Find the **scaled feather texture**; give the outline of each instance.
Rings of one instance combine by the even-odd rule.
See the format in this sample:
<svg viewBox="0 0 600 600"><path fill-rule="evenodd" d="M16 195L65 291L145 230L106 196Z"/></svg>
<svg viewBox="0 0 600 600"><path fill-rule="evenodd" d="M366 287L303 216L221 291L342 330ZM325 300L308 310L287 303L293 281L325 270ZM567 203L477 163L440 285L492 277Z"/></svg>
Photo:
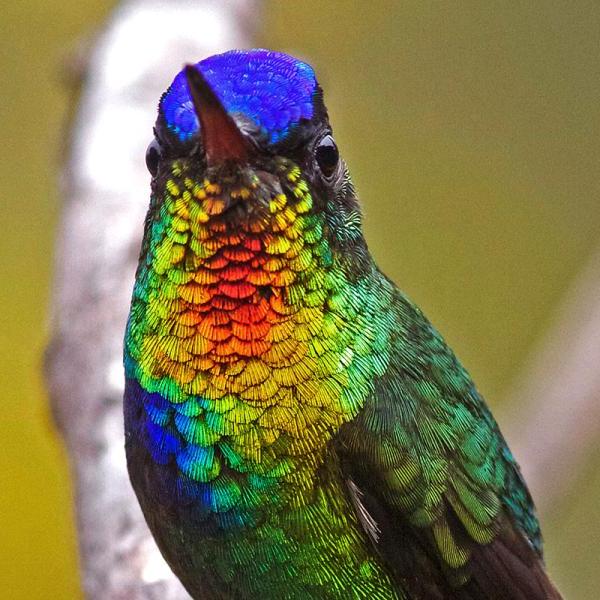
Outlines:
<svg viewBox="0 0 600 600"><path fill-rule="evenodd" d="M125 404L126 446L130 477L149 525L166 560L194 598L211 599L411 599L446 598L559 599L559 595L545 573L540 532L535 509L517 465L494 420L464 369L427 319L376 267L363 240L359 205L344 162L338 156L320 89L311 66L289 56L262 49L216 55L182 71L160 101L155 140L147 158L154 180L125 341ZM219 146L218 134L230 140L214 161L205 149ZM223 158L233 143L245 150Z"/></svg>

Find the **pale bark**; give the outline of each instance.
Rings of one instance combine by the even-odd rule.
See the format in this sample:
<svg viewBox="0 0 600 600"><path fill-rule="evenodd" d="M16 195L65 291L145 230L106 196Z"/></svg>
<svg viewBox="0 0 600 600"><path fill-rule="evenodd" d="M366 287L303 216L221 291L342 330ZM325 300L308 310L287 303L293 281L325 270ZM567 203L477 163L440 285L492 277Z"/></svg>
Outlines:
<svg viewBox="0 0 600 600"><path fill-rule="evenodd" d="M85 79L62 178L63 214L58 240L52 321L53 337L47 356L47 378L54 413L69 454L74 480L83 588L88 599L169 600L189 597L163 561L144 522L126 473L122 417L123 372L122 367L122 342L149 193L149 177L144 163L145 149L151 139L158 99L182 65L230 48L250 46L260 2L248 0L219 1L135 0L123 2L95 43L85 69Z"/></svg>

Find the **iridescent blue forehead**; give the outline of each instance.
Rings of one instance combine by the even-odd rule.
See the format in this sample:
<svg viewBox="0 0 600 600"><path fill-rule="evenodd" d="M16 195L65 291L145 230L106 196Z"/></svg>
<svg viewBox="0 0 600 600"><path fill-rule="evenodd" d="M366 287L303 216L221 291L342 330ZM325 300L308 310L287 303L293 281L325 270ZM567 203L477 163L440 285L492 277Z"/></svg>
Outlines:
<svg viewBox="0 0 600 600"><path fill-rule="evenodd" d="M242 51L236 50L207 58L196 65L230 114L240 113L258 125L272 144L285 138L289 131L302 119L311 119L314 111L313 98L317 85L315 74L311 66L288 55L260 49ZM177 134L181 141L187 140L199 131L199 122L193 107L184 72L180 71L162 98L159 107L169 130Z"/></svg>

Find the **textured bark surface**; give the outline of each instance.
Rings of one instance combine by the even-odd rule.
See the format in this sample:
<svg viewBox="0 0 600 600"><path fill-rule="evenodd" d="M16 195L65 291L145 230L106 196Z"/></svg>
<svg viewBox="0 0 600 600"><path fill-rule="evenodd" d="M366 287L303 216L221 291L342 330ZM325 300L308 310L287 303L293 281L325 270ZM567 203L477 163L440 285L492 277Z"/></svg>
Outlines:
<svg viewBox="0 0 600 600"><path fill-rule="evenodd" d="M47 356L47 378L55 418L67 446L74 477L83 587L89 599L178 599L189 598L162 559L145 524L126 474L122 419L123 372L122 367L122 342L149 191L149 178L144 161L145 149L151 138L158 99L182 65L230 48L249 46L259 7L258 1L171 1L133 0L121 4L95 43L86 66L80 103L72 126L71 141L62 179L63 215L58 240L52 321L53 337Z"/></svg>

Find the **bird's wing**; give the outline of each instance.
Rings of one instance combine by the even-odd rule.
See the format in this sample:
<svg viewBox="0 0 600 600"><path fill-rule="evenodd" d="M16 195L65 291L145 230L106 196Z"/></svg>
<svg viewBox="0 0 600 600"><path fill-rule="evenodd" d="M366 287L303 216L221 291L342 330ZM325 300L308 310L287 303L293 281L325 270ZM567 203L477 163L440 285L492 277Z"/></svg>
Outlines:
<svg viewBox="0 0 600 600"><path fill-rule="evenodd" d="M376 382L372 393L358 416L342 428L334 442L335 452L358 518L379 554L415 598L493 598L530 600L560 597L546 575L543 564L540 532L533 504L518 467L495 422L469 377L439 334L416 307L398 292L393 299L391 315L395 322L386 374Z"/></svg>

